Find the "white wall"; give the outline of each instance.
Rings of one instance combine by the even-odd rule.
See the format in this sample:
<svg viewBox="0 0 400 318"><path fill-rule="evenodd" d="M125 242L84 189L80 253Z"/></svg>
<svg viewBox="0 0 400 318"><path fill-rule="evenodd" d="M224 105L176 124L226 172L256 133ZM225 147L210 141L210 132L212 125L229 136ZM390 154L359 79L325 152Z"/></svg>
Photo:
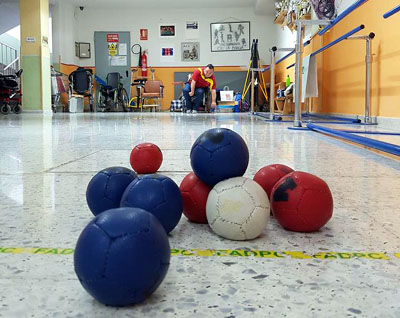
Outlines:
<svg viewBox="0 0 400 318"><path fill-rule="evenodd" d="M70 10L65 12L70 16L69 20L76 24L75 29L77 34L74 41L90 42L92 49L92 59L78 59L77 65L86 66L95 66L94 51L94 31L131 31L131 44L140 43L144 49L149 49L148 66L188 66L211 63L217 66L233 66L242 65L247 67L250 59L250 51L220 52L211 52L210 43L210 23L225 21L235 22L240 21L250 21L251 39L259 38L259 54L263 64L270 63L269 48L276 44L276 27L273 23L274 16L256 15L252 7L247 8L203 9L190 10L184 9L167 9L138 10L129 8L107 9L98 9L87 7L82 11L75 9L75 18L71 16ZM192 20L199 21L200 39L191 41L200 41L200 62L181 62L181 42L190 41L185 38L185 22ZM71 63L70 55L73 50L73 42L70 29L62 25L60 32L60 40L65 43L61 50L63 63ZM165 40L158 35L158 27L160 23L176 23L177 36L173 39ZM160 50L162 43L174 46L176 54L176 61L172 64L160 62ZM139 32L140 28L149 29L149 41L139 41ZM136 55L131 61L137 61ZM67 37L61 36L69 32Z"/></svg>
<svg viewBox="0 0 400 318"><path fill-rule="evenodd" d="M80 60L75 57L75 48L74 44L77 39L77 27L76 10L79 10L69 3L65 1L58 1L55 6L51 6L53 47L52 58L52 63L58 63L60 55L62 63L71 64L78 64Z"/></svg>
<svg viewBox="0 0 400 318"><path fill-rule="evenodd" d="M296 31L292 32L286 26L283 30L281 27L277 26L276 31L276 36L277 40L275 45L279 48L295 48L296 38ZM280 52L282 53L277 53L277 57L278 59L283 56L287 54L289 52Z"/></svg>

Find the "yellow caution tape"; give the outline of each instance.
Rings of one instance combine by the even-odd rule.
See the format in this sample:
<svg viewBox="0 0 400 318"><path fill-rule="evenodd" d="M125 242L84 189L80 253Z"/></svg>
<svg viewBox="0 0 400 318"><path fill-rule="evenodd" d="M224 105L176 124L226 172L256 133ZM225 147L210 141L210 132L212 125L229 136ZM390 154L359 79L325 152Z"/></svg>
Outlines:
<svg viewBox="0 0 400 318"><path fill-rule="evenodd" d="M74 249L52 248L31 248L11 247L0 247L0 253L9 254L40 254L61 255L70 255L74 253Z"/></svg>
<svg viewBox="0 0 400 318"><path fill-rule="evenodd" d="M253 258L269 258L292 259L323 259L328 260L341 259L345 260L354 259L389 260L396 258L400 259L400 253L393 253L392 255L384 252L320 252L315 254L311 254L300 251L280 251L248 250L210 249L171 249L171 256L196 257L230 257ZM50 248L36 247L32 248L16 247L0 247L0 254L22 254L45 255L71 255L74 253L74 249L66 248Z"/></svg>

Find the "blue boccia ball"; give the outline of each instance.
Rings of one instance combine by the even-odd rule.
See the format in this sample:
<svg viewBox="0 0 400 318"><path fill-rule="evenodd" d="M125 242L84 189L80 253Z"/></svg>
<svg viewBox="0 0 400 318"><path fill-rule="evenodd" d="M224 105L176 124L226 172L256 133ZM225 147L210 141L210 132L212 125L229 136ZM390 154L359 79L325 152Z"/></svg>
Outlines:
<svg viewBox="0 0 400 318"><path fill-rule="evenodd" d="M167 233L171 232L178 223L181 217L183 209L183 203L179 188L173 180L166 176L158 174L151 174L140 176L131 183L126 189L122 197L120 205L122 207L138 207L150 212L157 217Z"/></svg>
<svg viewBox="0 0 400 318"><path fill-rule="evenodd" d="M222 128L215 128L206 131L197 138L191 149L190 156L192 169L199 179L208 185L213 186L219 182L230 178L243 176L248 166L249 158L249 152L246 144L240 135L230 129Z"/></svg>
<svg viewBox="0 0 400 318"><path fill-rule="evenodd" d="M123 194L128 185L137 177L136 172L124 167L109 167L97 173L90 181L87 187L86 197L89 208L95 216L104 211L120 207L120 202Z"/></svg>
<svg viewBox="0 0 400 318"><path fill-rule="evenodd" d="M105 211L94 218L85 228L78 239L74 255L74 268L80 282L87 292L101 303L113 306L123 306L140 303L153 293L162 282L168 270L170 259L170 246L166 232L155 216L144 210L136 208L119 208Z"/></svg>

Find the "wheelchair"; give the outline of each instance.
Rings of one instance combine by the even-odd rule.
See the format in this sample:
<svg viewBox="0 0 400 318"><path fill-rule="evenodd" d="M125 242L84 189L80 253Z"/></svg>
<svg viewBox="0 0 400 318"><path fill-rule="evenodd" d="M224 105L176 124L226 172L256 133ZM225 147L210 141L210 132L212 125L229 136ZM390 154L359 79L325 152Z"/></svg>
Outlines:
<svg viewBox="0 0 400 318"><path fill-rule="evenodd" d="M128 112L129 99L128 94L121 81L122 77L119 72L115 72L111 73L107 73L106 82L95 74L95 78L99 86L99 91L97 101L97 105L98 109L102 112L109 111L114 111L116 112L121 111Z"/></svg>
<svg viewBox="0 0 400 318"><path fill-rule="evenodd" d="M21 69L13 75L0 75L0 110L2 114L8 114L11 112L18 114L22 112L22 108L21 104L22 96L21 90L17 79L21 77L23 70Z"/></svg>
<svg viewBox="0 0 400 318"><path fill-rule="evenodd" d="M78 66L78 69L71 73L68 77L70 89L69 90L69 99L71 99L73 93L75 92L79 95L81 95L84 97L88 97L89 101L90 111L92 112L94 111L93 106L94 99L93 94L93 73L91 69L86 69Z"/></svg>
<svg viewBox="0 0 400 318"><path fill-rule="evenodd" d="M213 111L211 108L211 100L212 102L211 90L208 88L204 88L204 93L201 106L199 108L198 112L207 113L209 113ZM182 112L186 112L187 111L186 100L184 95L183 94L183 88L182 91L178 99L182 101ZM195 103L196 96L192 96L191 99L191 103Z"/></svg>

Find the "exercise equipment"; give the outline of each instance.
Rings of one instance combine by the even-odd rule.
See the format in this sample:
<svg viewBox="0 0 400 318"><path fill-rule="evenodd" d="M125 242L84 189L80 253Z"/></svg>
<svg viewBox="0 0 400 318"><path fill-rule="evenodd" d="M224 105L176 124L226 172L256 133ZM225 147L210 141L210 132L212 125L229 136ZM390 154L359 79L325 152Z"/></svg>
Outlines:
<svg viewBox="0 0 400 318"><path fill-rule="evenodd" d="M251 49L251 55L246 77L242 92L241 102L242 100L242 104L250 87L251 91L250 104L251 112L254 112L255 105L258 105L258 87L260 88L266 100L268 100L268 97L266 85L262 72L263 71L260 58L259 59L258 46L258 39L253 39ZM249 77L250 73L252 75ZM250 82L248 83L249 78Z"/></svg>
<svg viewBox="0 0 400 318"><path fill-rule="evenodd" d="M382 16L386 19L399 12L400 10L400 5L397 6L391 10L387 12Z"/></svg>

